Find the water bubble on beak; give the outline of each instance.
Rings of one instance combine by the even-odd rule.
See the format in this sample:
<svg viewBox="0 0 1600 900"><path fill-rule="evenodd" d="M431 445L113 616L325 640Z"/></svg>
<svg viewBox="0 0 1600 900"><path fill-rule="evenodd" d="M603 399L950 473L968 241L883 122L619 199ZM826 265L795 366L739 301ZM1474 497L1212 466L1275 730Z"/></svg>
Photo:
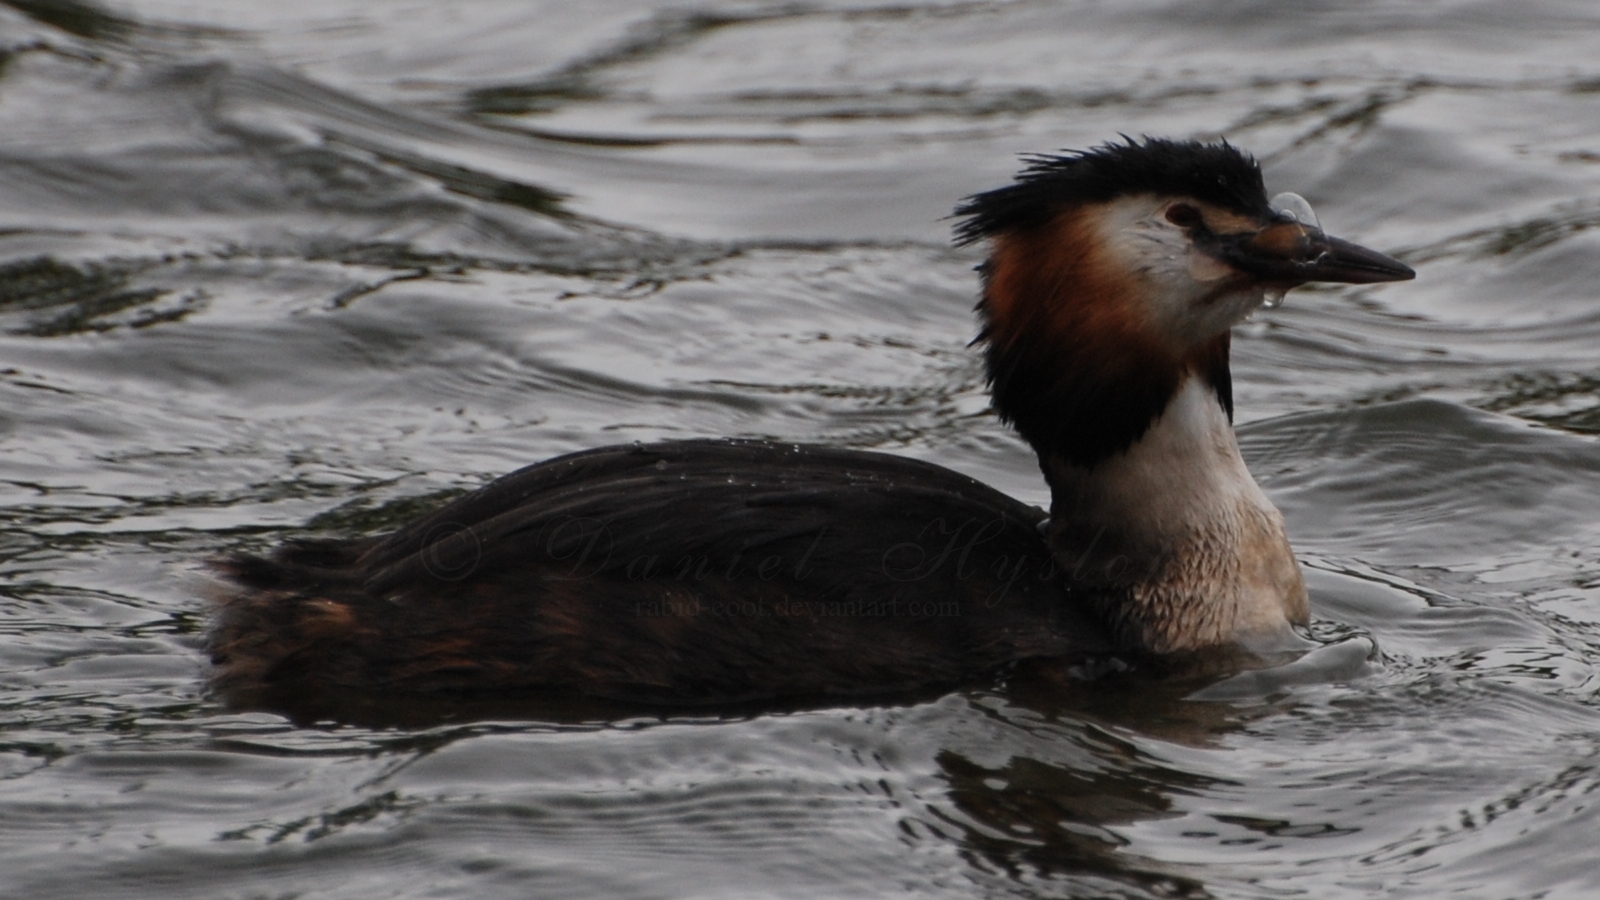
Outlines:
<svg viewBox="0 0 1600 900"><path fill-rule="evenodd" d="M1275 195L1269 202L1269 208L1274 212L1293 219L1302 225L1313 228L1320 228L1320 223L1311 205L1301 196L1292 192L1285 192Z"/></svg>
<svg viewBox="0 0 1600 900"><path fill-rule="evenodd" d="M1287 292L1286 288L1271 287L1264 290L1261 307L1265 309L1275 309L1281 305Z"/></svg>

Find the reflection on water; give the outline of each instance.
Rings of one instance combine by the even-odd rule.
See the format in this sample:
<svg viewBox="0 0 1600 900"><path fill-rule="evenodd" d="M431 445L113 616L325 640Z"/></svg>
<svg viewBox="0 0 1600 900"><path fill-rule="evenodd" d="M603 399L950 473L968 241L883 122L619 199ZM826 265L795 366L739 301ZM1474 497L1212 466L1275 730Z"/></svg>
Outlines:
<svg viewBox="0 0 1600 900"><path fill-rule="evenodd" d="M1004 2L639 3L242 4L194 0L0 2L0 742L0 893L12 896L668 896L1585 897L1600 890L1593 840L1600 735L1600 471L1596 464L1600 32L1589 6L1552 1L1454 8L1380 0L1349 4ZM1302 193L1332 231L1399 254L1421 274L1404 287L1301 289L1236 333L1234 379L1244 453L1287 519L1312 589L1317 649L1288 664L1227 678L1199 671L1110 671L1088 680L1038 668L953 693L771 708L635 709L575 698L350 697L294 713L229 709L204 691L205 557L301 537L379 533L528 461L606 443L705 435L764 437L879 449L939 461L1037 504L1045 497L1031 453L990 416L972 336L976 251L949 248L947 215L959 197L1009 179L1019 153L1093 144L1120 133L1227 137L1263 158L1270 190Z"/></svg>

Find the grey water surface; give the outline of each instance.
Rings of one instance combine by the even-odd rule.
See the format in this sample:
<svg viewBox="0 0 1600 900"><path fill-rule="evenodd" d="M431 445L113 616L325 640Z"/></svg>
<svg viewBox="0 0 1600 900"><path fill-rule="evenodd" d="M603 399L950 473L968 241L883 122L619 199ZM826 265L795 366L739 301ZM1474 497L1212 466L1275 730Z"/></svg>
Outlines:
<svg viewBox="0 0 1600 900"><path fill-rule="evenodd" d="M0 0L0 896L24 898L817 898L852 897L1583 898L1600 896L1600 7L1587 0L1298 2L1231 0L311 2ZM962 195L1005 183L1021 153L1093 145L1121 133L1228 138L1262 158L1270 189L1302 192L1332 232L1396 253L1420 271L1413 284L1300 290L1236 332L1234 376L1242 444L1258 478L1284 512L1311 583L1319 649L1291 664L1213 684L1121 677L1055 687L999 682L934 696L787 708L674 711L444 702L311 721L228 707L205 690L206 557L302 537L376 534L496 475L562 452L637 439L725 435L830 443L934 459L1035 503L1046 497L1029 450L990 414L972 337L978 249L951 249L947 215Z"/></svg>

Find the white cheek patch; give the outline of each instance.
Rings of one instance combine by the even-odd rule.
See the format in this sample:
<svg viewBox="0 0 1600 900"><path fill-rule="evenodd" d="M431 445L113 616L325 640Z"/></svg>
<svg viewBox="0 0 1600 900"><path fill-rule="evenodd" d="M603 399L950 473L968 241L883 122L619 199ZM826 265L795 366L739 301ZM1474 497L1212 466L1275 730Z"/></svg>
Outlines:
<svg viewBox="0 0 1600 900"><path fill-rule="evenodd" d="M1166 199L1147 195L1120 198L1092 209L1087 221L1107 253L1105 262L1124 273L1143 305L1144 320L1153 328L1185 344L1205 340L1231 327L1263 304L1263 291L1229 264L1196 248L1188 234L1165 219Z"/></svg>
<svg viewBox="0 0 1600 900"><path fill-rule="evenodd" d="M1207 283L1218 281L1236 274L1235 270L1227 264L1206 253L1192 249L1188 252L1188 272L1194 280Z"/></svg>

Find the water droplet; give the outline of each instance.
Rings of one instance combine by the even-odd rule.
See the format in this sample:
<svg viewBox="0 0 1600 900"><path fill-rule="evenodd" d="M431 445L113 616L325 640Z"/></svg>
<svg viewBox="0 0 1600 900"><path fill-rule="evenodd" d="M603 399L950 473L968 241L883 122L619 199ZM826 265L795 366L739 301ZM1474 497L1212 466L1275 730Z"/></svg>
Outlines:
<svg viewBox="0 0 1600 900"><path fill-rule="evenodd" d="M1320 223L1311 205L1301 196L1292 192L1285 192L1275 195L1269 202L1269 208L1274 212L1291 218L1303 225L1314 228L1320 228Z"/></svg>
<svg viewBox="0 0 1600 900"><path fill-rule="evenodd" d="M1287 292L1287 289L1281 288L1268 288L1263 292L1262 308L1269 309L1275 309L1281 305Z"/></svg>

